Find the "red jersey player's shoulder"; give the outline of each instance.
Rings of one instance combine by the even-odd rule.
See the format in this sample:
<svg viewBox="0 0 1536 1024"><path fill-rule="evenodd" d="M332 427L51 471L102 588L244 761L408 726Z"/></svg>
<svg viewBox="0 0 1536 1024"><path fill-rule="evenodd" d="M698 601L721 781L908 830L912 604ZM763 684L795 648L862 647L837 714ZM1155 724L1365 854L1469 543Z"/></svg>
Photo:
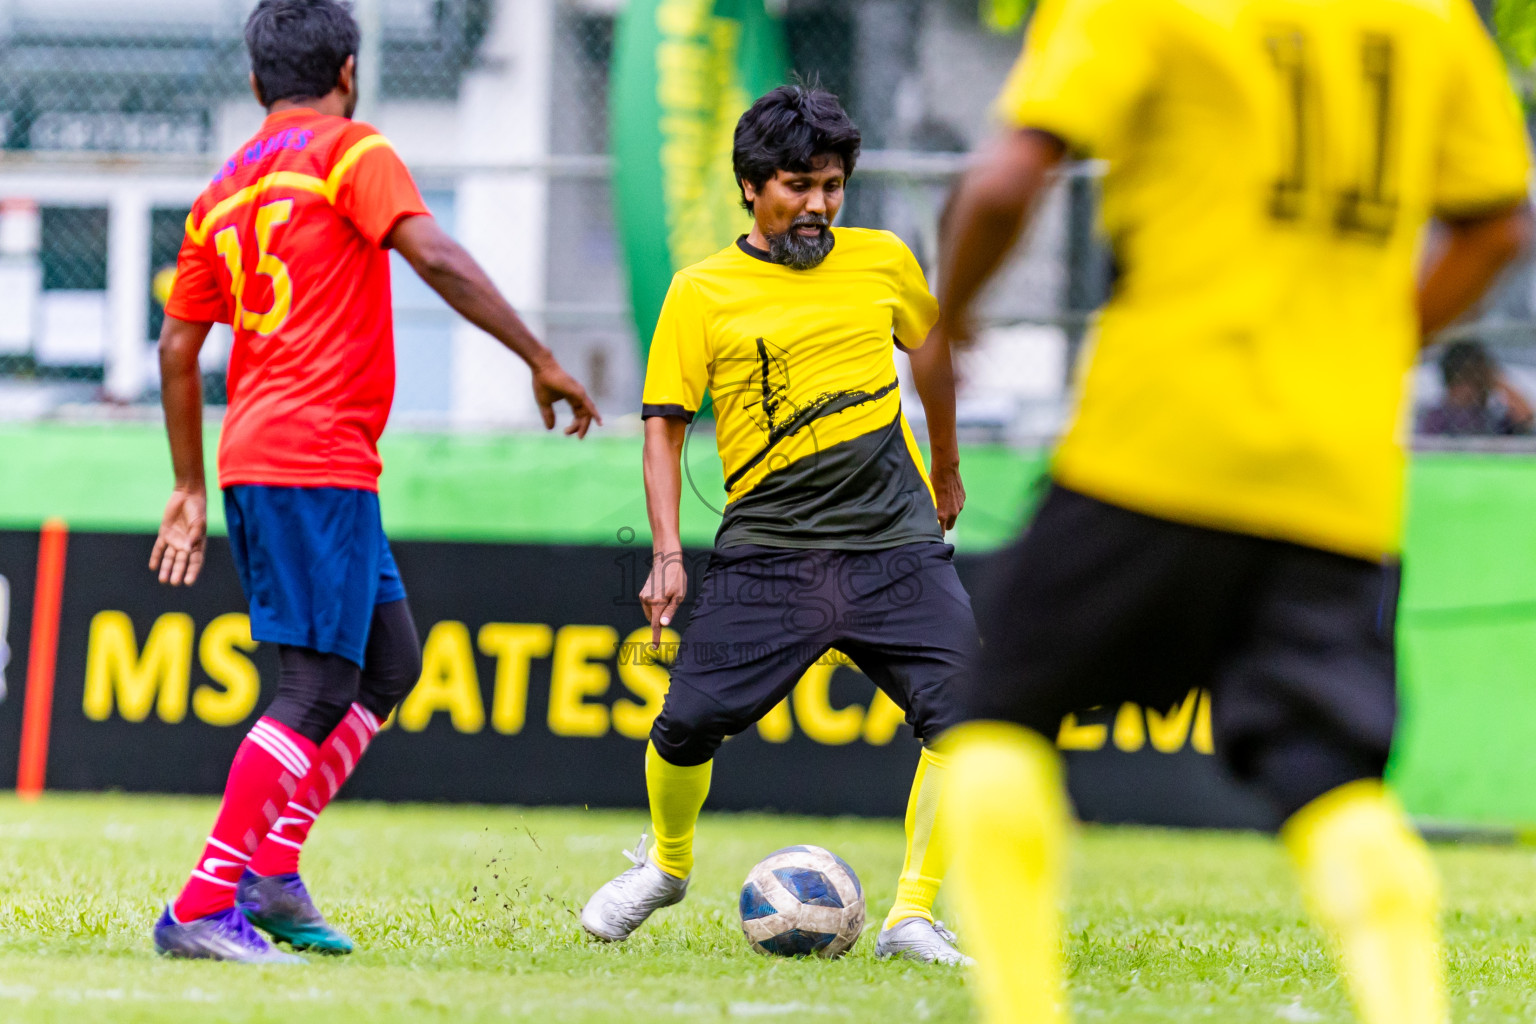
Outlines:
<svg viewBox="0 0 1536 1024"><path fill-rule="evenodd" d="M375 245L383 244L395 224L404 217L430 214L408 170L385 136L366 123L349 123L334 139L326 174L326 193L338 213Z"/></svg>
<svg viewBox="0 0 1536 1024"><path fill-rule="evenodd" d="M343 149L349 148L353 144L363 139L381 134L377 128L367 122L338 118L342 123L336 138Z"/></svg>
<svg viewBox="0 0 1536 1024"><path fill-rule="evenodd" d="M384 150L384 156L397 174L404 171L390 141L380 132L370 124L342 119L336 119L344 122L335 133L326 139L329 149L325 159L326 169L325 176L333 198L344 177L348 176L364 157L378 150Z"/></svg>
<svg viewBox="0 0 1536 1024"><path fill-rule="evenodd" d="M336 118L340 123L333 132L328 135L325 141L329 147L327 162L334 167L349 156L355 154L359 155L376 146L389 144L388 140L371 124L340 118Z"/></svg>

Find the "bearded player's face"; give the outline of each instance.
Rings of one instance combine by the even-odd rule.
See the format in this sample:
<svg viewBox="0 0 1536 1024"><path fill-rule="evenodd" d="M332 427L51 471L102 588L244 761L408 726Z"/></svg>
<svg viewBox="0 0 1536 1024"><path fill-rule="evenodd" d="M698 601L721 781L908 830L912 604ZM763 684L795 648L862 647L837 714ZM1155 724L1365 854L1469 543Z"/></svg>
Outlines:
<svg viewBox="0 0 1536 1024"><path fill-rule="evenodd" d="M779 170L759 188L744 182L744 194L753 204L753 215L759 230L773 249L807 250L807 255L819 250L822 258L830 248L830 228L844 200L844 172L841 159L834 155L824 155L813 160L811 169L804 171Z"/></svg>

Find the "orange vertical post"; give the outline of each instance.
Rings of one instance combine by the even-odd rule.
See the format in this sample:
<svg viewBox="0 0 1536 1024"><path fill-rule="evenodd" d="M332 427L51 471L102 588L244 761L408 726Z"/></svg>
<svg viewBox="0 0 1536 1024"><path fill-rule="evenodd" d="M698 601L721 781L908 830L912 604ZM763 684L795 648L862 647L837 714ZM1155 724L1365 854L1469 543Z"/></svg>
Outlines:
<svg viewBox="0 0 1536 1024"><path fill-rule="evenodd" d="M50 519L42 525L34 593L32 625L17 777L17 793L24 800L36 800L44 789L50 732L68 536L68 527L61 519Z"/></svg>

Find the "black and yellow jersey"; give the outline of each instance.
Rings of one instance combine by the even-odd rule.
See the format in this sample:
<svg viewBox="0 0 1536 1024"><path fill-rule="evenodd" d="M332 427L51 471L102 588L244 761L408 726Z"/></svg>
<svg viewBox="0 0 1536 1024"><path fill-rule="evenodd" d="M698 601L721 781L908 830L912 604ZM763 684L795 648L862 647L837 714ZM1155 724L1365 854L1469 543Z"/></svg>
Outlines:
<svg viewBox="0 0 1536 1024"><path fill-rule="evenodd" d="M1106 161L1101 218L1121 272L1079 367L1077 407L1053 462L1056 480L1093 497L1160 517L1277 538L1372 559L1399 549L1406 379L1420 341L1415 306L1415 266L1427 217L1493 213L1525 198L1530 166L1522 122L1502 62L1468 0L1041 0L1024 52L1000 97L999 112L1010 126L1048 130L1079 152Z"/></svg>
<svg viewBox="0 0 1536 1024"><path fill-rule="evenodd" d="M800 272L772 262L743 239L673 276L650 351L643 396L643 416L677 416L690 421L710 392L728 499L716 547L752 544L777 547L870 550L942 537L923 460L902 412L892 339L911 349L921 345L938 312L911 250L890 232L835 227L833 249L820 266Z"/></svg>

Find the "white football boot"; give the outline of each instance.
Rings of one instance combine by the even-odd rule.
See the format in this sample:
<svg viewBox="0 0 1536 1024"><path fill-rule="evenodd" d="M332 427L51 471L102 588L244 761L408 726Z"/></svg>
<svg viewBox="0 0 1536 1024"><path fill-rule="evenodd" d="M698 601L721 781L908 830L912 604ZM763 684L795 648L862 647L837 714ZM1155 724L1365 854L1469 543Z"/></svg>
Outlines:
<svg viewBox="0 0 1536 1024"><path fill-rule="evenodd" d="M597 939L615 942L625 940L656 910L677 904L685 897L689 879L672 876L649 861L647 855L647 836L643 834L634 852L622 851L634 865L600 888L587 902L580 917L582 927Z"/></svg>
<svg viewBox="0 0 1536 1024"><path fill-rule="evenodd" d="M890 928L881 931L877 939L876 954L878 958L900 958L919 962L966 966L972 965L975 961L955 948L956 936L944 927L943 922L931 922L921 917L909 917L898 922Z"/></svg>

